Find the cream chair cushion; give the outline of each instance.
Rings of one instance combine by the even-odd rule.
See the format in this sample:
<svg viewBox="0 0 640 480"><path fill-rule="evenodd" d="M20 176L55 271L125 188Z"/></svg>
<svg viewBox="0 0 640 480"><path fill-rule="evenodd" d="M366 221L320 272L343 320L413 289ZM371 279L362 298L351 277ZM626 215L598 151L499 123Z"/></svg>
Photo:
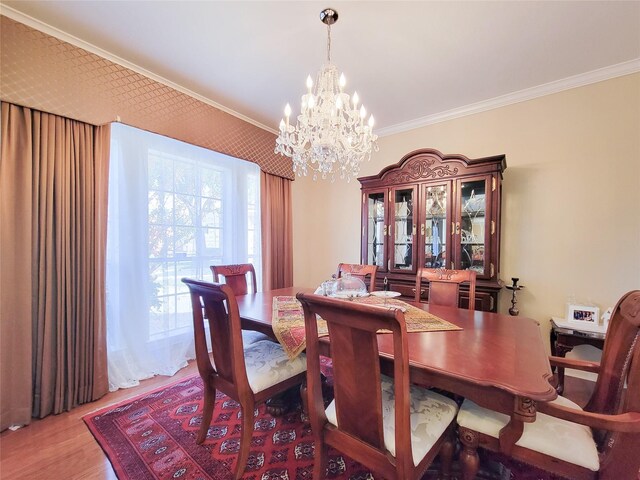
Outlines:
<svg viewBox="0 0 640 480"><path fill-rule="evenodd" d="M255 393L257 393L298 374L306 371L306 358L304 354L300 355L291 361L279 343L268 340L262 340L252 344L245 346L244 350L246 373L251 390Z"/></svg>
<svg viewBox="0 0 640 480"><path fill-rule="evenodd" d="M243 346L247 346L262 340L267 340L274 341L270 337L265 334L256 331L248 330L242 330Z"/></svg>
<svg viewBox="0 0 640 480"><path fill-rule="evenodd" d="M599 461L597 448L590 428L586 426L560 419L541 413L537 413L535 423L525 423L523 434L515 445L534 451L595 471L599 471ZM459 426L499 439L499 432L509 421L509 416L479 406L469 400L465 400L462 405L458 414L457 421ZM552 403L578 410L582 410L577 404L563 397L558 397Z"/></svg>
<svg viewBox="0 0 640 480"><path fill-rule="evenodd" d="M411 398L410 408L411 444L414 465L418 465L439 439L455 417L457 410L457 404L453 400L432 391L412 385L410 389ZM393 379L381 374L382 404L384 440L386 448L394 457L396 453L395 440L395 399ZM326 410L327 419L332 424L338 427L335 400L329 404Z"/></svg>

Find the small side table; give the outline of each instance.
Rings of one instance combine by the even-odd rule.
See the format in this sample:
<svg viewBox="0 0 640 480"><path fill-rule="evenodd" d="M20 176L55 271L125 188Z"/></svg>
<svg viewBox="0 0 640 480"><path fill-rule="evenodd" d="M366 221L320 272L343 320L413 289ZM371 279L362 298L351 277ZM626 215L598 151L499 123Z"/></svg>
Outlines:
<svg viewBox="0 0 640 480"><path fill-rule="evenodd" d="M586 344L591 345L599 349L603 349L605 337L605 333L579 330L557 325L553 318L551 324L550 340L551 352L553 356L565 357L566 353L570 352L575 346ZM558 394L562 394L564 387L564 368L557 366L558 374L558 383L557 390Z"/></svg>

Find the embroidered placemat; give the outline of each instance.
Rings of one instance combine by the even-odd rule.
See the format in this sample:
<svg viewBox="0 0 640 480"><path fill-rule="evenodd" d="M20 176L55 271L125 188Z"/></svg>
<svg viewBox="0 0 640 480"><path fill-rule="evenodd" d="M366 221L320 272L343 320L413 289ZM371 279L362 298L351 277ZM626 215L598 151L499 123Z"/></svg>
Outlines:
<svg viewBox="0 0 640 480"><path fill-rule="evenodd" d="M278 296L273 299L272 327L276 337L289 357L295 359L306 347L304 317L302 306L294 296ZM435 331L461 330L462 328L421 309L397 299L385 299L373 296L354 299L353 301L364 304L403 308L408 333ZM328 335L328 329L325 321L318 317L318 332L320 337Z"/></svg>

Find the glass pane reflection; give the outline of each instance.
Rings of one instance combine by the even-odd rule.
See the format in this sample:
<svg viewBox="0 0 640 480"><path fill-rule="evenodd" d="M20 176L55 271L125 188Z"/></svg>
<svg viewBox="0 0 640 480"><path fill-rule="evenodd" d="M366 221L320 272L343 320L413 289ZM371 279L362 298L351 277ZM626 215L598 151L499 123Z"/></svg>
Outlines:
<svg viewBox="0 0 640 480"><path fill-rule="evenodd" d="M446 266L446 256L447 200L447 189L445 185L440 186L428 187L426 192L425 215L425 256L424 267L435 268Z"/></svg>
<svg viewBox="0 0 640 480"><path fill-rule="evenodd" d="M413 237L412 233L413 227L413 189L408 189L404 190L394 190L394 197L394 249L393 266L398 269L409 270L413 269Z"/></svg>
<svg viewBox="0 0 640 480"><path fill-rule="evenodd" d="M368 235L367 241L368 245L367 251L368 253L367 264L377 265L379 267L384 267L384 193L374 193L368 195L367 205L368 217L367 221L368 225L367 229Z"/></svg>
<svg viewBox="0 0 640 480"><path fill-rule="evenodd" d="M484 274L485 270L485 225L486 201L485 180L479 180L475 181L467 182L461 184L461 224L460 229L461 251L461 268L474 270L480 274Z"/></svg>

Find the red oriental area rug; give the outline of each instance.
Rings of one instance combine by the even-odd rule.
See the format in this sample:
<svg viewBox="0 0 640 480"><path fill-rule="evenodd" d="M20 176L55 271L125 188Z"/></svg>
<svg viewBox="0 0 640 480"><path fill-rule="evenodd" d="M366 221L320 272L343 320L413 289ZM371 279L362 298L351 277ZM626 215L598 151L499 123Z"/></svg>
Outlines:
<svg viewBox="0 0 640 480"><path fill-rule="evenodd" d="M237 460L241 427L241 418L239 404L219 392L207 440L201 445L196 445L195 440L200 425L203 405L203 387L200 377L196 375L158 390L84 416L84 421L108 457L119 479L131 479L140 480L153 479L230 480ZM248 462L243 478L247 480L309 480L312 476L314 449L310 427L305 424L302 412L298 409L277 419L267 413L263 404L255 412L255 429ZM382 480L380 476L335 450L329 449L328 478L336 480ZM510 471L483 456L482 465L493 464L495 468L486 472L482 469L478 478L495 478L514 480L544 480L551 477L520 464ZM436 478L435 465L424 478Z"/></svg>
<svg viewBox="0 0 640 480"><path fill-rule="evenodd" d="M239 404L219 392L207 440L201 446L194 443L202 416L203 390L201 377L195 376L164 388L117 405L108 407L84 417L85 422L111 462L119 479L208 479L223 480L230 479L236 463L241 429L241 417ZM243 478L249 480L304 480L312 478L313 444L310 427L303 422L302 413L299 409L276 419L265 412L265 406L261 405L255 412L255 429L248 463ZM333 450L330 454L328 479L374 479L366 468Z"/></svg>

